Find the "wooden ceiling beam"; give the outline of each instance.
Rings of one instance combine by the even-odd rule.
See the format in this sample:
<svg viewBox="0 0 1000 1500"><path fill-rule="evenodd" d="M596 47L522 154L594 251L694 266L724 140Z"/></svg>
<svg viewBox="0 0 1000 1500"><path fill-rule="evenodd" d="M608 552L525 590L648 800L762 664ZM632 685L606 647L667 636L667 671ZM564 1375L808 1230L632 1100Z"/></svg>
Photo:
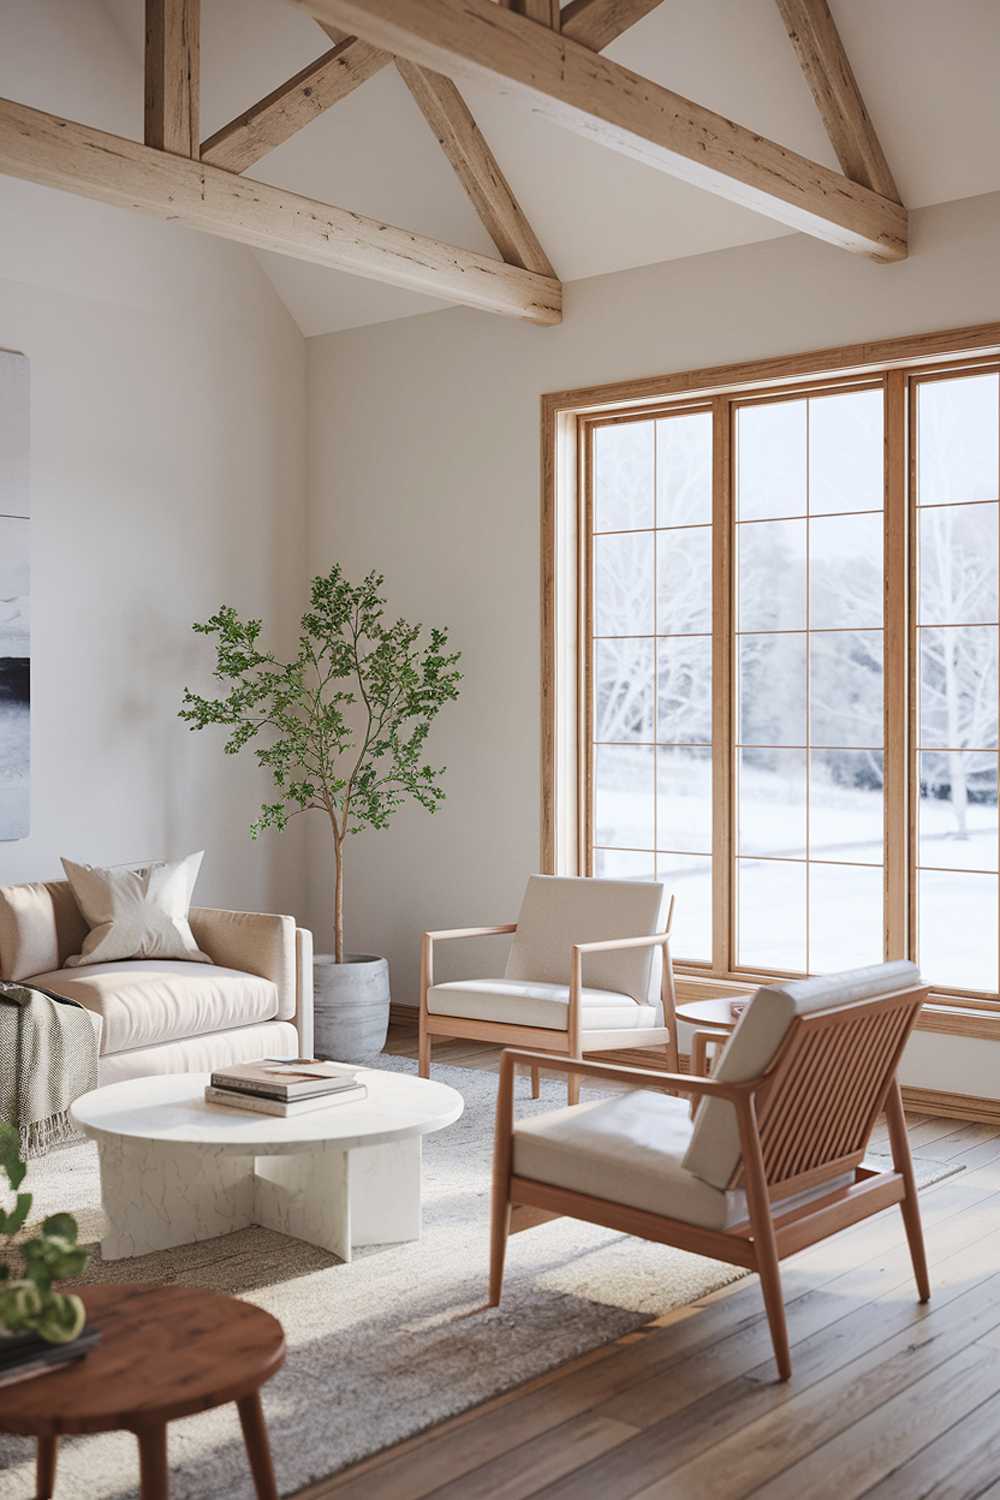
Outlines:
<svg viewBox="0 0 1000 1500"><path fill-rule="evenodd" d="M898 189L860 92L848 57L826 0L775 0L843 171L848 178L897 203L901 201Z"/></svg>
<svg viewBox="0 0 1000 1500"><path fill-rule="evenodd" d="M202 143L201 160L239 174L295 134L319 115L344 98L391 61L387 54L363 41L348 37Z"/></svg>
<svg viewBox="0 0 1000 1500"><path fill-rule="evenodd" d="M517 201L501 168L458 89L449 78L401 59L397 59L397 68L460 180L481 220L505 262L548 277L556 276L552 266Z"/></svg>
<svg viewBox="0 0 1000 1500"><path fill-rule="evenodd" d="M565 35L599 53L620 35L661 4L664 0L571 0L561 11L561 29Z"/></svg>
<svg viewBox="0 0 1000 1500"><path fill-rule="evenodd" d="M560 0L497 0L500 5L552 29L558 30L560 26Z"/></svg>
<svg viewBox="0 0 1000 1500"><path fill-rule="evenodd" d="M480 80L529 102L534 111L597 143L842 248L882 260L899 260L907 254L907 215L898 203L680 96L591 51L564 33L555 33L487 0L288 0L302 10L418 64L451 77Z"/></svg>
<svg viewBox="0 0 1000 1500"><path fill-rule="evenodd" d="M155 216L234 241L463 304L541 324L557 323L561 316L561 287L557 281L378 221L117 136L7 100L0 100L0 172Z"/></svg>
<svg viewBox="0 0 1000 1500"><path fill-rule="evenodd" d="M199 155L200 43L200 0L145 0L145 63L144 140L149 146L190 158Z"/></svg>

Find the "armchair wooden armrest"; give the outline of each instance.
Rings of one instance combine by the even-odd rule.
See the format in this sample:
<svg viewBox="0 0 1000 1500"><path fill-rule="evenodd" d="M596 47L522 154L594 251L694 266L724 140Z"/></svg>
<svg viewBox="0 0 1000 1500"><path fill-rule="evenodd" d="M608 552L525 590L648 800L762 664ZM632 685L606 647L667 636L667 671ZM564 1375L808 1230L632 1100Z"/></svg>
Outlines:
<svg viewBox="0 0 1000 1500"><path fill-rule="evenodd" d="M469 927L471 928L428 931L423 934L424 940L432 942L464 938L509 934L517 931L517 923L511 923L495 926Z"/></svg>
<svg viewBox="0 0 1000 1500"><path fill-rule="evenodd" d="M708 1096L726 1099L735 1104L747 1099L765 1083L765 1076L739 1083L723 1083L711 1078L596 1062L570 1056L516 1049L505 1049L501 1062L501 1075L507 1074L512 1077L515 1066L519 1065L624 1084L637 1084L671 1093L683 1093L699 1097Z"/></svg>
<svg viewBox="0 0 1000 1500"><path fill-rule="evenodd" d="M664 1021L669 1028L672 1041L674 1066L677 1066L677 1035L673 973L669 946L676 897L670 896L664 932L638 936L600 940L572 945L570 975L568 1019L570 1052L579 1057L582 1020L583 960L586 955L601 952L658 947L663 949L663 970L661 984L661 998Z"/></svg>

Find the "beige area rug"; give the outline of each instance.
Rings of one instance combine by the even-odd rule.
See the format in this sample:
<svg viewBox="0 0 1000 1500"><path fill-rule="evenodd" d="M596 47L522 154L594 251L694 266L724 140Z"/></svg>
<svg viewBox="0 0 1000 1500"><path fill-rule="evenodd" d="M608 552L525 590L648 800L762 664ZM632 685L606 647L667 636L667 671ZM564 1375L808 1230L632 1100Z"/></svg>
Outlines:
<svg viewBox="0 0 1000 1500"><path fill-rule="evenodd" d="M424 1235L418 1243L359 1251L349 1266L324 1251L257 1227L202 1243L103 1266L96 1244L87 1281L180 1282L242 1295L278 1316L285 1329L290 1352L284 1369L263 1390L279 1486L284 1495L629 1332L674 1307L695 1301L746 1273L735 1268L570 1220L554 1221L511 1238L502 1308L484 1308L488 1257L489 1179L497 1075L475 1069L440 1067L434 1076L459 1089L467 1105L457 1124L424 1140ZM235 1408L223 1408L171 1425L169 1432L172 1500L253 1500ZM129 1434L66 1439L59 1458L59 1493L75 1500L124 1500L137 1494L137 1453ZM84 1242L96 1242L103 1232L96 1150L90 1143L63 1148L29 1166L38 1217L60 1209L76 1213ZM34 1493L32 1443L0 1436L0 1500L25 1500ZM548 1081L541 1102L527 1098L527 1081L519 1081L518 1113L535 1113L565 1103L564 1085ZM416 1071L411 1060L384 1058L383 1065L396 1071ZM924 1181L950 1174L934 1162Z"/></svg>

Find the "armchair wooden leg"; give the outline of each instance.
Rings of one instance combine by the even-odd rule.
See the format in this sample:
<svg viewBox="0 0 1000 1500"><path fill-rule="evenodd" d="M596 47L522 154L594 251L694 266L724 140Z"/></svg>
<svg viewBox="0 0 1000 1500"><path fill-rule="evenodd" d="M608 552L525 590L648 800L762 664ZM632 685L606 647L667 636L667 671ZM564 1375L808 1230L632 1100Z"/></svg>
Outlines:
<svg viewBox="0 0 1000 1500"><path fill-rule="evenodd" d="M578 1074L570 1074L567 1083L567 1099L568 1105L573 1106L578 1105L580 1101L580 1078Z"/></svg>
<svg viewBox="0 0 1000 1500"><path fill-rule="evenodd" d="M427 1029L424 1016L421 1015L419 1027L418 1066L419 1077L426 1079L430 1077L431 1063L431 1048L432 1042L430 1033Z"/></svg>
<svg viewBox="0 0 1000 1500"><path fill-rule="evenodd" d="M540 1076L540 1069L536 1066L532 1066L530 1070L531 1082L531 1098L536 1101L541 1097Z"/></svg>
<svg viewBox="0 0 1000 1500"><path fill-rule="evenodd" d="M510 1193L510 1181L512 1166L512 1142L514 1069L508 1058L503 1058L501 1064L497 1099L494 1156L491 1195L491 1224L489 1290L489 1305L496 1306L500 1303L511 1214Z"/></svg>
<svg viewBox="0 0 1000 1500"><path fill-rule="evenodd" d="M780 1380L787 1381L791 1375L791 1359L776 1240L761 1146L752 1099L737 1106L737 1111L749 1212L758 1271Z"/></svg>
<svg viewBox="0 0 1000 1500"><path fill-rule="evenodd" d="M931 1294L917 1190L912 1164L912 1159L898 1082L894 1081L890 1088L885 1107L894 1168L903 1176L905 1195L900 1205L920 1302L929 1302Z"/></svg>

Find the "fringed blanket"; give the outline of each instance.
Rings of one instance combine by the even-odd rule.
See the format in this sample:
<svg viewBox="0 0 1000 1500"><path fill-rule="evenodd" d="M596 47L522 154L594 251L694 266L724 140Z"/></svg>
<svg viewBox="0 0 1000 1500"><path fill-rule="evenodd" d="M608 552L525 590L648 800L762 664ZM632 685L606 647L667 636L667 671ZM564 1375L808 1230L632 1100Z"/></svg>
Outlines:
<svg viewBox="0 0 1000 1500"><path fill-rule="evenodd" d="M98 1085L98 1046L93 1024L86 1010L71 1001L31 987L0 980L0 1120L18 1128L24 1157L41 1156L51 1147L77 1135L68 1114L73 1100Z"/></svg>

